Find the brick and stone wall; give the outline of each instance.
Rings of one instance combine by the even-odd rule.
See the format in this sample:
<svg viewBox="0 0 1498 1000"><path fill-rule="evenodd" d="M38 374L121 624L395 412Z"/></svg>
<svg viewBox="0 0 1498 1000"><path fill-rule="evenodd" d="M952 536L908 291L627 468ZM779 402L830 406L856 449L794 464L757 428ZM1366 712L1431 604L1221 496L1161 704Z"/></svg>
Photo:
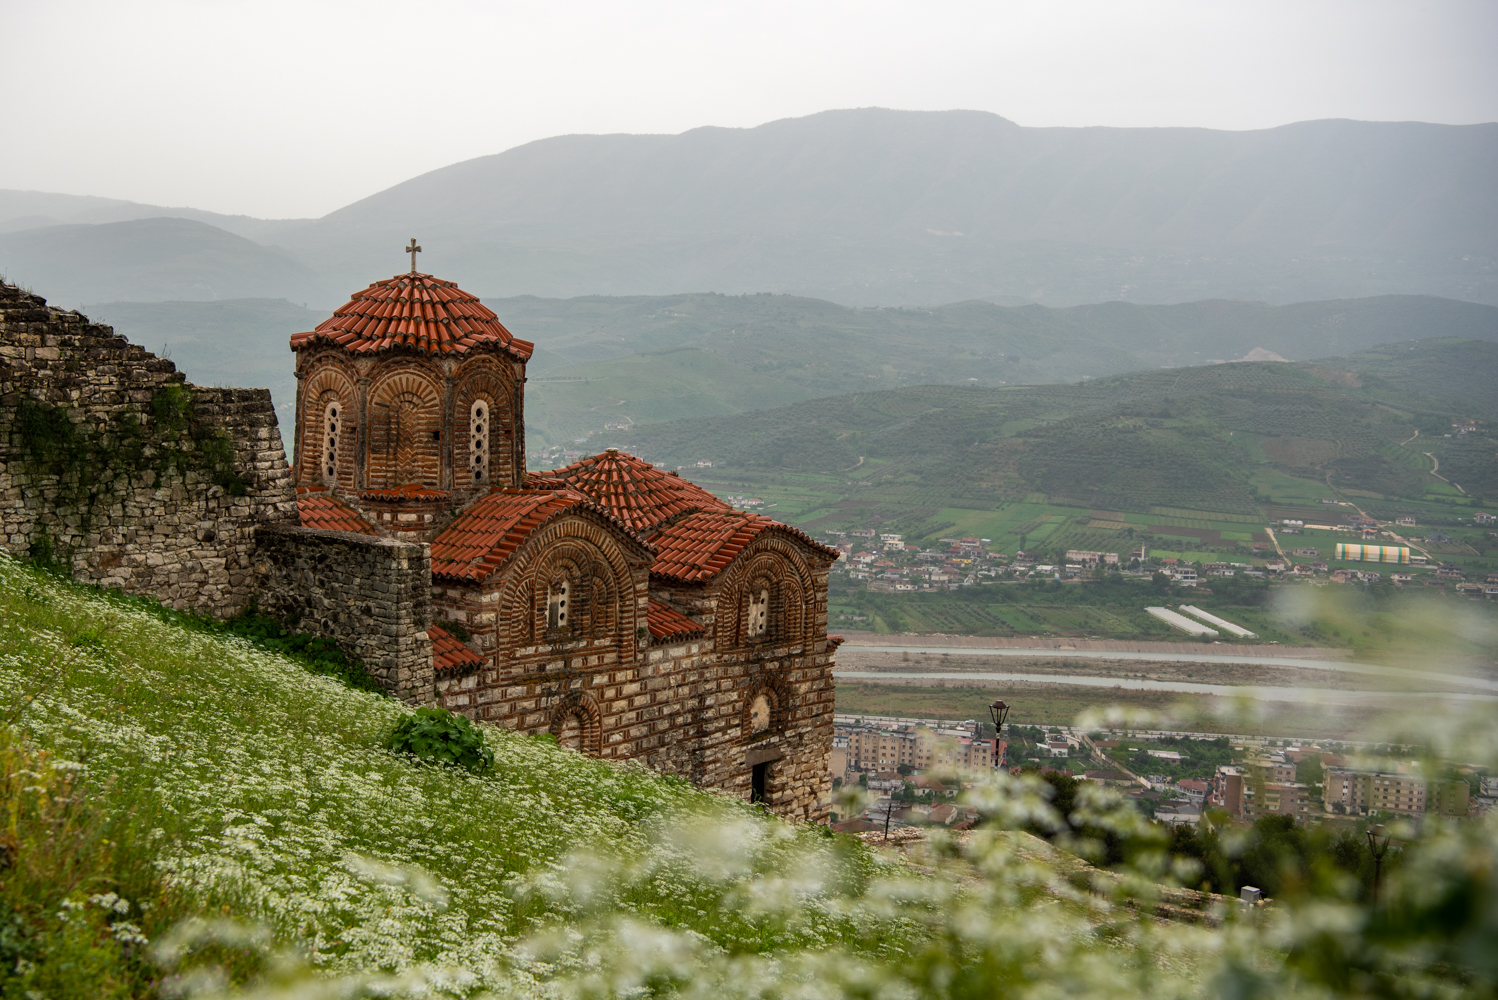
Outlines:
<svg viewBox="0 0 1498 1000"><path fill-rule="evenodd" d="M748 799L755 765L766 765L766 805L786 818L822 821L827 818L834 708L833 649L826 639L827 560L810 560L786 539L766 537L751 544L719 578L708 584L672 584L632 571L638 619L624 614L609 632L552 637L538 627L544 608L541 587L525 585L531 546L541 563L558 542L541 531L517 551L513 564L480 585L440 585L435 596L437 618L462 624L487 662L475 672L436 678L437 701L454 711L526 732L553 732L579 749L609 758L638 758L653 768ZM744 641L737 607L767 561L798 598L796 608L778 607L777 626L762 641ZM666 601L710 630L706 637L656 646L629 641L648 597ZM769 726L755 729L750 708L760 694L769 702Z"/></svg>
<svg viewBox="0 0 1498 1000"><path fill-rule="evenodd" d="M275 525L257 531L256 569L264 582L260 597L261 608L279 617L296 621L296 629L335 640L342 649L362 659L368 672L390 693L414 704L429 704L434 698L432 644L425 630L432 623L430 546L354 533Z"/></svg>
<svg viewBox="0 0 1498 1000"><path fill-rule="evenodd" d="M0 545L13 556L50 558L68 567L78 579L160 599L172 607L223 616L242 609L259 587L252 558L256 528L296 520L295 496L268 390L191 387L170 361L155 356L78 313L48 307L44 299L0 282Z"/></svg>

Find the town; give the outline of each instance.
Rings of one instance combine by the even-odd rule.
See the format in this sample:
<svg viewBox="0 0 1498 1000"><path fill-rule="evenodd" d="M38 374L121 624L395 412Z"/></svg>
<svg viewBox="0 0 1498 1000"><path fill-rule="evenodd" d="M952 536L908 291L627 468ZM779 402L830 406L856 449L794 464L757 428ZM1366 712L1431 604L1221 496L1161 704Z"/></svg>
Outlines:
<svg viewBox="0 0 1498 1000"><path fill-rule="evenodd" d="M1147 818L1169 826L1194 826L1204 821L1249 824L1269 816L1287 816L1299 825L1381 823L1432 816L1481 818L1498 809L1498 777L1471 766L1446 765L1434 771L1408 748L1355 742L1229 737L1205 733L1082 731L1070 725L1008 727L995 744L992 725L987 722L837 715L831 764L834 788L857 785L872 797L858 816L837 818L836 827L845 832L882 831L931 826L965 830L980 820L977 808L958 802L961 791L983 780L984 773L1000 767L1015 775L1034 773L1047 780L1073 779L1115 788Z"/></svg>

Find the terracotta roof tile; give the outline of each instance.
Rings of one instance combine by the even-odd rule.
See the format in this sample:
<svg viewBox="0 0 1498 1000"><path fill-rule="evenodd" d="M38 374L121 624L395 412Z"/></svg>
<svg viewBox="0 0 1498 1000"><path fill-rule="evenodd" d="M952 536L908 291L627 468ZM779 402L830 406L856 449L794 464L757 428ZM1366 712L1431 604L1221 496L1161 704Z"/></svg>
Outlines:
<svg viewBox="0 0 1498 1000"><path fill-rule="evenodd" d="M297 492L297 506L300 526L325 530L349 531L371 535L378 535L374 527L355 510L325 488L298 487Z"/></svg>
<svg viewBox="0 0 1498 1000"><path fill-rule="evenodd" d="M658 554L651 573L691 582L709 579L725 568L740 551L762 532L772 530L788 534L830 558L836 558L838 552L812 539L803 532L764 516L731 510L725 511L704 511L690 515L663 528L650 539L657 549Z"/></svg>
<svg viewBox="0 0 1498 1000"><path fill-rule="evenodd" d="M664 603L654 599L649 599L646 616L648 628L653 642L680 641L704 636L707 631L706 627Z"/></svg>
<svg viewBox="0 0 1498 1000"><path fill-rule="evenodd" d="M433 576L468 582L481 582L502 566L530 534L558 515L576 508L592 510L615 523L621 533L650 551L649 544L585 495L571 490L526 490L505 489L492 492L471 504L437 535L430 545Z"/></svg>
<svg viewBox="0 0 1498 1000"><path fill-rule="evenodd" d="M463 354L480 344L495 344L522 360L529 359L535 345L513 337L493 313L474 296L459 289L455 283L419 273L398 275L375 283L353 295L350 301L312 331L292 335L290 342L293 351L309 348L324 340L356 354L368 354L403 346L427 354Z"/></svg>
<svg viewBox="0 0 1498 1000"><path fill-rule="evenodd" d="M627 453L611 449L562 468L532 475L537 481L560 482L587 495L613 513L616 517L636 530L645 531L679 515L701 510L730 511L732 507L708 491L673 472L668 472Z"/></svg>
<svg viewBox="0 0 1498 1000"><path fill-rule="evenodd" d="M845 637L841 635L827 635L827 639L829 650L834 650L845 642Z"/></svg>
<svg viewBox="0 0 1498 1000"><path fill-rule="evenodd" d="M438 677L465 674L483 665L484 661L482 656L465 646L454 636L439 626L432 625L427 627L426 631L432 643L434 668Z"/></svg>

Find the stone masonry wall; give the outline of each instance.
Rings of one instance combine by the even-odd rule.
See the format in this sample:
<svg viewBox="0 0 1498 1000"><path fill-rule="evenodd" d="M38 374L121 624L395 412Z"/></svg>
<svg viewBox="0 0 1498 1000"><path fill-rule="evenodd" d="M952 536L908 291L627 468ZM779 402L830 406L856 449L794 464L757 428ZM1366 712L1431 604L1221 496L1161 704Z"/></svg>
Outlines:
<svg viewBox="0 0 1498 1000"><path fill-rule="evenodd" d="M50 558L68 567L77 579L157 598L174 607L223 616L242 610L259 587L252 557L257 526L296 521L295 497L269 393L263 389L214 389L189 386L170 361L160 359L80 314L48 307L45 300L0 281L0 546L13 555Z"/></svg>
<svg viewBox="0 0 1498 1000"><path fill-rule="evenodd" d="M257 531L257 574L265 583L259 599L263 609L278 616L297 619L296 629L332 639L343 649L362 659L369 673L391 694L413 704L430 704L434 698L432 644L426 632L432 614L430 552L429 545L352 533L275 525Z"/></svg>

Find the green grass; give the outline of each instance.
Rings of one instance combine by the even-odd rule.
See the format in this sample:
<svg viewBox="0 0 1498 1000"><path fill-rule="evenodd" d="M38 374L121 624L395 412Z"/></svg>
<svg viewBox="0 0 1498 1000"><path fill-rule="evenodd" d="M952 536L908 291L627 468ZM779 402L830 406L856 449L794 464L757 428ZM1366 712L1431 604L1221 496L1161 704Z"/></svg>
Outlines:
<svg viewBox="0 0 1498 1000"><path fill-rule="evenodd" d="M108 889L175 900L157 916L132 914L153 940L186 912L220 910L269 928L279 940L296 943L317 969L337 972L421 966L482 968L509 955L512 943L547 913L547 903L516 894L516 879L543 873L576 850L599 850L625 859L648 850L656 825L686 810L737 823L752 819L750 808L633 765L604 763L496 727L481 727L497 761L492 776L418 763L380 747L406 706L310 673L291 660L135 601L107 599L0 558L0 689L13 707L35 698L10 718L32 745L65 759L86 759L92 794L109 816L139 815L145 827L115 834L136 844L134 875L102 874L87 891ZM669 927L688 927L737 951L790 943L799 935L718 910L722 887L664 876L630 890L631 905ZM822 842L815 833L784 828L793 854ZM138 870L142 847L148 847L163 881L155 887ZM813 933L841 940L845 932L823 923Z"/></svg>
<svg viewBox="0 0 1498 1000"><path fill-rule="evenodd" d="M1245 920L1229 931L1155 920L1153 907L1172 876L1163 835L1115 794L1076 795L1120 870L1104 879L1011 827L1064 831L1057 843L1082 851L1033 778L995 778L968 798L989 823L964 844L938 839L916 868L820 829L770 821L748 806L629 764L608 764L491 726L478 727L496 762L491 774L425 763L380 748L405 706L307 672L298 662L147 603L96 593L0 558L0 686L10 710L0 722L0 792L4 809L0 995L22 997L222 995L221 984L249 984L248 996L793 996L899 996L936 1000L1064 990L1075 998L1196 996L1206 981L1233 992L1336 984L1345 964L1286 966L1286 938ZM1333 925L1360 975L1462 977L1461 986L1492 987L1467 957L1492 934L1486 911L1449 904L1490 894L1498 843L1487 826L1431 824L1388 872L1382 893L1403 922L1366 941L1357 935L1368 914L1330 887L1289 885L1280 901L1301 949ZM1062 692L1027 700L1016 715L1050 722L1066 708ZM1391 938L1421 956L1418 970L1379 965ZM939 692L966 718L977 692ZM1471 723L1451 716L1427 737L1439 742ZM839 708L850 708L872 685L839 690ZM1440 752L1473 761L1481 741ZM1201 906L1195 893L1175 891L1178 905ZM837 808L862 809L851 792Z"/></svg>

